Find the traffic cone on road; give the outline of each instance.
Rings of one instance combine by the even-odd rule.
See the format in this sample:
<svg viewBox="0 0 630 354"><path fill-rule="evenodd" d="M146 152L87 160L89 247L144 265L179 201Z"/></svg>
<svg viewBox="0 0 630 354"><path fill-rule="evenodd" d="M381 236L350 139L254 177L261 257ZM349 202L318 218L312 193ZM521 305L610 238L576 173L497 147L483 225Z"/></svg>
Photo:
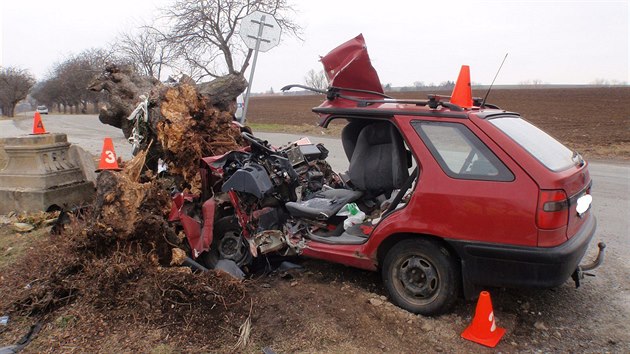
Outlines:
<svg viewBox="0 0 630 354"><path fill-rule="evenodd" d="M40 113L36 111L34 114L34 118L33 125L32 135L46 134L47 133L44 127Z"/></svg>
<svg viewBox="0 0 630 354"><path fill-rule="evenodd" d="M496 346L504 334L506 329L497 327L494 316L490 295L488 291L481 291L477 304L475 314L471 325L464 330L461 335L463 338L492 348Z"/></svg>
<svg viewBox="0 0 630 354"><path fill-rule="evenodd" d="M113 143L111 138L107 137L104 140L103 148L99 164L96 172L99 172L103 170L109 170L120 171L121 169L118 165L116 155L114 149Z"/></svg>

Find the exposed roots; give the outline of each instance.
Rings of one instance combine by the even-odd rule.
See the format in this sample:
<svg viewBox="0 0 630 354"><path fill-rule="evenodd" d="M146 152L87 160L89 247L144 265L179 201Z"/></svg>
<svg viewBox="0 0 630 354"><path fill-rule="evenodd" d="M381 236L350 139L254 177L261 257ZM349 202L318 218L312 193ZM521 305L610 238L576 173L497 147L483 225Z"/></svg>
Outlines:
<svg viewBox="0 0 630 354"><path fill-rule="evenodd" d="M102 171L97 180L97 196L93 208L80 219L74 219L61 236L52 236L44 246L33 251L3 275L0 285L0 313L15 316L27 316L43 322L53 321L62 313L80 308L82 318L87 321L103 321L110 326L136 323L170 333L185 341L194 339L197 343L236 343L238 336L233 335L247 316L251 301L242 283L223 273L212 271L197 274L185 267L170 267L171 263L177 264L185 254L180 248L182 241L166 220L170 205L170 197L157 180L143 184L135 182L123 173ZM216 332L220 327L232 330L210 338L207 333ZM89 334L80 333L78 340L89 340Z"/></svg>

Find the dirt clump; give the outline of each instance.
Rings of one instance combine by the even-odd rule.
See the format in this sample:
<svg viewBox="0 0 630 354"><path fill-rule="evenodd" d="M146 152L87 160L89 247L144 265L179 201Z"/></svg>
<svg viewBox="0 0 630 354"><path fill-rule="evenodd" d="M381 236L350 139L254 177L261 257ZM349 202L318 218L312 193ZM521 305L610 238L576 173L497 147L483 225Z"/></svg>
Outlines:
<svg viewBox="0 0 630 354"><path fill-rule="evenodd" d="M62 235L54 236L2 273L0 312L23 321L45 323L44 330L52 331L46 337L58 335L56 321L64 316L80 323L73 326L71 341L83 351L90 349L103 350L98 338L104 339L112 327L138 324L172 338L171 342L184 349L191 343L206 349L234 346L238 339L239 327L248 316L251 304L249 296L242 283L225 274L212 271L197 274L184 267L169 267L174 249L182 246L173 229L166 221L170 197L157 180L147 183L134 183L124 174L104 170L97 179L97 197L93 208L83 215L83 220L75 219ZM63 347L42 348L35 345L36 351L63 351ZM18 333L0 333L0 340L6 341ZM134 348L132 345L117 348Z"/></svg>

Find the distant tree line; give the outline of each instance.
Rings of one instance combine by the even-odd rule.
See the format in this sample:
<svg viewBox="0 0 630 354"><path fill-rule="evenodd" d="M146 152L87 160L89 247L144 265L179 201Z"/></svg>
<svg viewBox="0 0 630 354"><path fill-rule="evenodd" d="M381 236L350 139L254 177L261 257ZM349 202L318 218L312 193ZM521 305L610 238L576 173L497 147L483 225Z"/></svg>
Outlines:
<svg viewBox="0 0 630 354"><path fill-rule="evenodd" d="M46 79L37 83L33 89L31 95L39 104L43 104L59 112L68 113L95 113L99 102L104 99L103 94L86 89L93 78L101 72L108 61L115 59L113 53L100 49L90 49L68 58L63 62L55 64ZM92 110L87 111L90 105Z"/></svg>
<svg viewBox="0 0 630 354"><path fill-rule="evenodd" d="M628 85L628 81L613 80L609 80L601 78L597 78L591 82L592 85L599 86L623 86Z"/></svg>
<svg viewBox="0 0 630 354"><path fill-rule="evenodd" d="M383 85L384 91L412 91L432 89L433 90L449 90L453 89L455 85L455 81L444 81L438 84L432 82L427 84L423 81L415 81L412 86L392 87L392 83L387 83ZM304 82L306 86L323 90L327 89L329 83L323 70L318 71L311 69L306 74L304 78Z"/></svg>
<svg viewBox="0 0 630 354"><path fill-rule="evenodd" d="M382 86L385 91L411 91L434 90L452 90L455 85L455 81L443 81L438 84L432 82L426 83L423 81L416 81L410 86L394 87L389 83Z"/></svg>

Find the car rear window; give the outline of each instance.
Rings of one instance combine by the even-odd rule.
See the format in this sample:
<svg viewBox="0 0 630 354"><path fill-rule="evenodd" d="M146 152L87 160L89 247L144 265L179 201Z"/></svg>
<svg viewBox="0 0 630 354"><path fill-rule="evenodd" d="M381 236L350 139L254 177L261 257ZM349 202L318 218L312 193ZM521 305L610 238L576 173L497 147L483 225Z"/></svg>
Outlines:
<svg viewBox="0 0 630 354"><path fill-rule="evenodd" d="M488 121L502 131L522 147L546 167L554 172L565 170L574 165L573 156L573 152L555 139L537 127L526 121L517 117L496 117Z"/></svg>
<svg viewBox="0 0 630 354"><path fill-rule="evenodd" d="M514 176L511 172L487 146L465 126L457 123L439 122L424 122L416 121L412 124L423 140L431 153L445 173L452 178L478 180L501 181L514 181Z"/></svg>

